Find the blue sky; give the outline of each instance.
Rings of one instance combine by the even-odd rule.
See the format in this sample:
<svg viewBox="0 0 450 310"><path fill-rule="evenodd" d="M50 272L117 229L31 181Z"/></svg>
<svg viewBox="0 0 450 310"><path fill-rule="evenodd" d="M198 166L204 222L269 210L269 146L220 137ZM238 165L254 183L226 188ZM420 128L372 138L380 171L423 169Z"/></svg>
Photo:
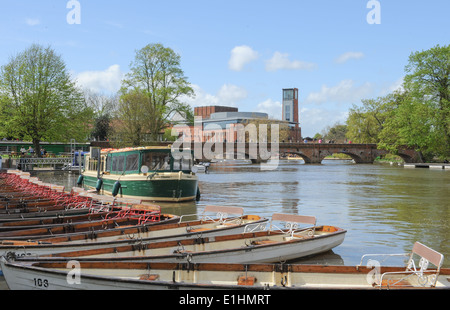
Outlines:
<svg viewBox="0 0 450 310"><path fill-rule="evenodd" d="M369 0L319 0L315 1L297 0L268 1L264 0L231 0L151 1L135 0L125 1L79 0L81 17L80 24L69 24L66 19L72 8L67 8L68 0L22 0L10 1L0 0L0 65L4 65L9 58L33 44L51 45L62 56L74 78L84 87L105 93L115 92L120 86L120 80L128 71L136 50L150 43L161 43L180 54L182 68L196 92L196 98L186 100L191 106L210 105L225 105L238 107L240 111L252 111L265 112L275 118L281 118L281 100L282 88L298 87L300 95L300 119L303 136L311 136L338 122L344 123L347 113L352 104L361 105L361 99L385 95L399 86L405 73L404 69L411 52L425 50L437 45L450 45L450 0L413 1L399 0L379 0L381 17L380 24L368 24L367 16L373 7L366 8Z"/></svg>

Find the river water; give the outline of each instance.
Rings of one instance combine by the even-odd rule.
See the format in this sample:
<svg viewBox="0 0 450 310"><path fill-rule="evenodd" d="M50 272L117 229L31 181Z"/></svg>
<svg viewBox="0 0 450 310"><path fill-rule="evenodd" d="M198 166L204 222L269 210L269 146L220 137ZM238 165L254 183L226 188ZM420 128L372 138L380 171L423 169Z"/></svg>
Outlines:
<svg viewBox="0 0 450 310"><path fill-rule="evenodd" d="M316 216L318 225L333 225L347 230L345 241L330 252L321 255L298 261L298 263L317 263L355 265L359 264L361 256L368 253L409 253L414 243L418 241L445 255L444 267L450 267L450 170L410 169L401 167L377 164L371 165L358 165L342 160L325 160L319 165L305 165L302 160L281 160L276 170L261 170L258 164L233 164L211 165L208 174L199 173L201 196L201 201L176 204L161 204L163 212L177 214L200 214L207 205L243 206L246 214L255 214L270 217L274 213L284 213ZM65 185L68 190L75 184L78 175L65 172L39 172L37 176L45 182ZM404 263L398 260L385 262L386 265Z"/></svg>

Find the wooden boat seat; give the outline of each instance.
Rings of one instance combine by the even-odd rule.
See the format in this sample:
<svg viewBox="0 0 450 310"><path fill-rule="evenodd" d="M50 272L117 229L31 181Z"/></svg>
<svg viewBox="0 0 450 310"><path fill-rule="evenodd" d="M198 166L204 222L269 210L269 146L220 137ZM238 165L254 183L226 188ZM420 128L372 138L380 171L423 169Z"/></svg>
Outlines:
<svg viewBox="0 0 450 310"><path fill-rule="evenodd" d="M332 226L322 226L322 228L318 230L325 232L335 232L339 230L336 227Z"/></svg>
<svg viewBox="0 0 450 310"><path fill-rule="evenodd" d="M256 215L247 215L245 216L244 217L244 218L251 221L255 221L260 219L262 217L260 217Z"/></svg>
<svg viewBox="0 0 450 310"><path fill-rule="evenodd" d="M0 241L0 245L15 246L28 246L33 245L48 244L52 244L51 242L33 241L29 240L31 241L12 240L3 240L5 241Z"/></svg>
<svg viewBox="0 0 450 310"><path fill-rule="evenodd" d="M238 226L238 224L230 222L225 222L221 223L219 226L218 224L216 228L222 228L231 227Z"/></svg>
<svg viewBox="0 0 450 310"><path fill-rule="evenodd" d="M313 236L307 235L306 235L295 234L290 237L286 237L285 239L287 240L300 239L308 239L313 238Z"/></svg>
<svg viewBox="0 0 450 310"><path fill-rule="evenodd" d="M131 209L135 210L148 211L155 211L159 212L161 211L161 207L156 205L147 205L139 204L136 204L132 205Z"/></svg>
<svg viewBox="0 0 450 310"><path fill-rule="evenodd" d="M208 228L198 228L196 229L192 229L188 232L200 232L212 230Z"/></svg>
<svg viewBox="0 0 450 310"><path fill-rule="evenodd" d="M256 277L254 277L240 276L238 279L237 284L242 286L243 285L248 286L252 286L254 285L256 281Z"/></svg>
<svg viewBox="0 0 450 310"><path fill-rule="evenodd" d="M277 241L269 240L256 240L251 242L252 245L265 245L270 244L277 243Z"/></svg>
<svg viewBox="0 0 450 310"><path fill-rule="evenodd" d="M398 280L390 279L392 280L386 279L382 281L381 285L382 289L383 287L390 288L402 288L413 287L410 282L404 279Z"/></svg>
<svg viewBox="0 0 450 310"><path fill-rule="evenodd" d="M139 280L154 281L158 280L160 276L158 275L160 274L142 274L144 275L140 275Z"/></svg>

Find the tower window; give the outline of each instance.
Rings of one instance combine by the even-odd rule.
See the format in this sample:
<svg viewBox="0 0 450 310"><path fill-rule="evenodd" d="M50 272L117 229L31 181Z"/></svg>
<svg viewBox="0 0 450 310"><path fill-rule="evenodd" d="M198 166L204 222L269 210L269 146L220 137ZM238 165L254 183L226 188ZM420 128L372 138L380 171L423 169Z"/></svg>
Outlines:
<svg viewBox="0 0 450 310"><path fill-rule="evenodd" d="M283 93L283 99L286 100L292 100L294 97L294 90L288 89L290 90L284 90Z"/></svg>
<svg viewBox="0 0 450 310"><path fill-rule="evenodd" d="M290 121L290 110L291 110L289 105L286 105L285 108L285 120Z"/></svg>

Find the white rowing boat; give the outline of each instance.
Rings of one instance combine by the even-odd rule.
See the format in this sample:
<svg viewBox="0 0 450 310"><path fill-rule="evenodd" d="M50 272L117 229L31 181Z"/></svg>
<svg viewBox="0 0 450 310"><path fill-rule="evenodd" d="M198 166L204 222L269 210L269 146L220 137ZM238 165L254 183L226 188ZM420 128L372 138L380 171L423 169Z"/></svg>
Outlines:
<svg viewBox="0 0 450 310"><path fill-rule="evenodd" d="M185 219L195 215L185 215L180 217L178 222L140 227L126 227L119 229L104 231L98 231L94 234L90 232L75 234L55 236L37 240L0 240L0 255L5 255L10 252L14 252L18 256L30 256L45 255L73 251L78 251L98 248L115 247L145 242L146 243L151 242L188 239L197 237L216 236L243 233L248 225L252 225L252 229L258 228L258 224L262 230L269 219L256 215L244 215L244 209L239 207L215 206L206 206L203 211L198 220L187 221Z"/></svg>
<svg viewBox="0 0 450 310"><path fill-rule="evenodd" d="M264 289L274 290L327 289L424 289L450 289L450 269L441 269L443 255L417 242L413 248L408 265L403 267L339 266L270 264L193 264L126 262L122 261L116 262L109 261L95 262L19 262L2 257L0 261L8 287L13 290L39 289L46 290L145 290L182 289L186 290L207 289L259 290ZM416 264L412 262L420 257L422 263ZM437 265L432 268L431 264Z"/></svg>
<svg viewBox="0 0 450 310"><path fill-rule="evenodd" d="M48 257L53 257L82 260L122 260L154 262L158 261L171 262L181 262L186 261L198 263L204 262L239 263L268 263L292 260L329 251L344 241L346 230L332 226L315 226L317 218L310 216L279 214L273 214L269 229L262 231L248 232L232 235L200 237L182 240L155 242L139 242L129 245L110 247L97 248L89 250L60 253L48 255ZM285 222L286 226L285 231L274 224L280 221ZM301 223L312 225L304 228L298 228ZM42 257L38 259L46 259Z"/></svg>

